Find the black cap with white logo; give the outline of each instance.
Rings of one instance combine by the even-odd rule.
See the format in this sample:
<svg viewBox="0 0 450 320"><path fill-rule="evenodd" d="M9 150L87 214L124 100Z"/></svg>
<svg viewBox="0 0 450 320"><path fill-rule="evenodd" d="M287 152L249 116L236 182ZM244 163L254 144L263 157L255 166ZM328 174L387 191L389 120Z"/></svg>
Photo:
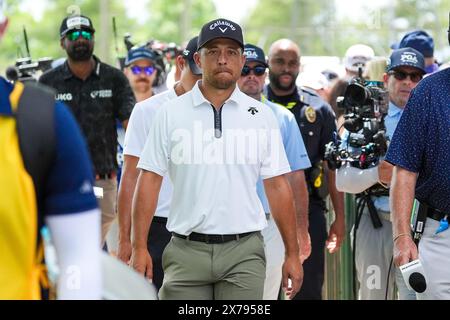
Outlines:
<svg viewBox="0 0 450 320"><path fill-rule="evenodd" d="M236 41L243 50L244 47L243 34L240 26L236 23L226 19L219 18L209 22L204 25L201 30L198 39L198 49L202 48L205 45L210 41L219 38L227 38Z"/></svg>
<svg viewBox="0 0 450 320"><path fill-rule="evenodd" d="M189 41L185 49L183 50L182 55L185 60L189 63L189 65L191 72L195 75L201 75L202 71L195 62L194 59L194 53L197 52L197 45L198 37L196 36Z"/></svg>
<svg viewBox="0 0 450 320"><path fill-rule="evenodd" d="M419 69L421 72L426 73L425 66L424 58L422 54L418 51L412 48L404 48L398 49L393 51L388 61L387 72L399 67L406 66L413 67Z"/></svg>
<svg viewBox="0 0 450 320"><path fill-rule="evenodd" d="M63 38L69 31L76 30L82 30L80 29L92 31L90 32L94 33L95 31L92 22L90 18L82 15L76 15L72 16L65 17L61 24L60 29L60 37Z"/></svg>
<svg viewBox="0 0 450 320"><path fill-rule="evenodd" d="M245 44L244 49L244 54L246 58L246 62L250 62L255 61L253 62L258 62L267 67L268 67L265 56L264 51L260 48L254 45L250 44Z"/></svg>

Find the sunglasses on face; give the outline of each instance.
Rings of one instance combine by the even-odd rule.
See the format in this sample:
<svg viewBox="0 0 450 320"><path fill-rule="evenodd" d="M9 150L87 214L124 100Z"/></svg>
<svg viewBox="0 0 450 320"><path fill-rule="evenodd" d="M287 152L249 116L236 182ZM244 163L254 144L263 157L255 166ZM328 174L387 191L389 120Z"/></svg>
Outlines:
<svg viewBox="0 0 450 320"><path fill-rule="evenodd" d="M131 70L134 75L138 75L142 73L143 72L148 76L152 75L155 70L154 67L149 66L147 67L134 66L130 68L132 69Z"/></svg>
<svg viewBox="0 0 450 320"><path fill-rule="evenodd" d="M67 38L71 41L75 41L81 36L83 39L88 40L92 40L92 33L88 31L83 30L79 30L67 34Z"/></svg>
<svg viewBox="0 0 450 320"><path fill-rule="evenodd" d="M249 75L252 70L256 76L262 76L265 72L267 67L259 65L252 68L246 65L245 65L242 70L241 73L242 76L245 76Z"/></svg>
<svg viewBox="0 0 450 320"><path fill-rule="evenodd" d="M423 77L423 74L416 72L409 73L397 70L392 70L394 71L390 71L389 74L394 76L394 78L400 81L404 80L409 76L411 80L411 81L416 83L420 81Z"/></svg>

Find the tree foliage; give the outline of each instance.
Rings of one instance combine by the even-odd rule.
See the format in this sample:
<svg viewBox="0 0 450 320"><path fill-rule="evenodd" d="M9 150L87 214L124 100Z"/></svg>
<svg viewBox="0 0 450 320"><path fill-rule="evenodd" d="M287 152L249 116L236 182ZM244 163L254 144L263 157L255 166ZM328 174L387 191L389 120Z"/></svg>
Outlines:
<svg viewBox="0 0 450 320"><path fill-rule="evenodd" d="M437 49L447 47L446 34L448 23L448 0L394 0L387 2L383 5L378 4L376 9L366 3L362 8L361 12L356 20L335 16L341 1L317 0L260 0L254 9L243 23L246 31L246 41L258 44L267 51L272 42L280 38L290 38L300 45L303 55L324 55L343 56L350 45L357 43L364 43L373 47L377 55L388 55L390 51L390 45L399 40L408 31L416 29L424 29L434 36Z"/></svg>

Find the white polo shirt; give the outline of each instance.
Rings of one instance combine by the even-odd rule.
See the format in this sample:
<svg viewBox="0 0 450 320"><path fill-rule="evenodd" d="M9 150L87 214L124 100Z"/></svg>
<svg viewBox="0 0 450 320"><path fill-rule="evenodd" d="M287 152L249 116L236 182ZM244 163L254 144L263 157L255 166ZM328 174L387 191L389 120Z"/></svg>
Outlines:
<svg viewBox="0 0 450 320"><path fill-rule="evenodd" d="M286 156L277 121L272 111L263 104L244 94L236 87L230 98L225 102L220 111L216 111L201 93L198 82L191 91L170 101L162 107L155 119L138 165L139 168L156 173L163 176L168 172L174 187L173 199L167 225L168 230L185 235L195 232L207 234L236 234L265 229L267 224L264 211L256 191L256 184L260 176L264 179L284 174L291 171Z"/></svg>
<svg viewBox="0 0 450 320"><path fill-rule="evenodd" d="M177 97L177 95L173 87L169 90L161 93L136 104L131 114L125 135L124 148L123 154L134 156L140 158L143 149L153 120L160 107L168 101ZM168 217L170 205L172 198L173 188L169 178L166 175L163 179L156 209L155 216L164 217Z"/></svg>

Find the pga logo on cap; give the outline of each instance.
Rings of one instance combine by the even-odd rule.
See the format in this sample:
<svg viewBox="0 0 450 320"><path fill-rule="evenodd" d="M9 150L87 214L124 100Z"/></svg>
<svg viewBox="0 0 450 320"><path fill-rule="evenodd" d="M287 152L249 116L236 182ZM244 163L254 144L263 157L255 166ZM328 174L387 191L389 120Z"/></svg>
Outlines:
<svg viewBox="0 0 450 320"><path fill-rule="evenodd" d="M406 52L402 54L400 60L405 63L417 64L418 62L418 60L416 54L413 52Z"/></svg>
<svg viewBox="0 0 450 320"><path fill-rule="evenodd" d="M251 49L247 49L246 51L245 49L244 56L246 56L247 58L256 59L258 58L257 52L256 54L255 50Z"/></svg>

